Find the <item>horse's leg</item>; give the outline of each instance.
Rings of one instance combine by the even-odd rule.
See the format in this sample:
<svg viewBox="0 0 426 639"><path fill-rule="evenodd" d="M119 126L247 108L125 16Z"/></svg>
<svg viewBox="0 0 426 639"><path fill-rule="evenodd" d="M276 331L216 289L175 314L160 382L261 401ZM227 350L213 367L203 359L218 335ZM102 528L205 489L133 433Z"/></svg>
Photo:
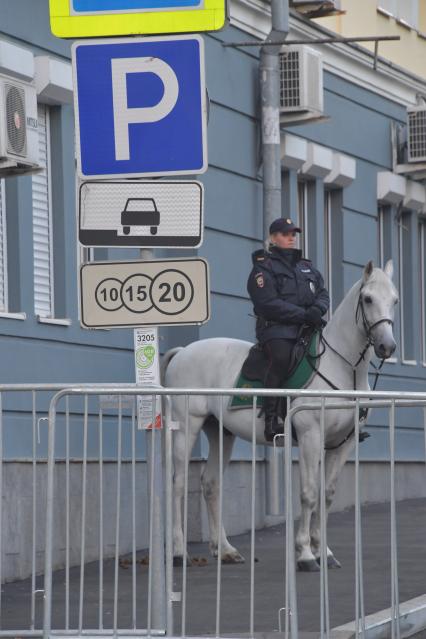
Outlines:
<svg viewBox="0 0 426 639"><path fill-rule="evenodd" d="M204 431L208 437L209 445L209 452L207 461L202 476L202 482L203 492L207 508L210 532L210 551L213 556L218 557L220 515L219 510L219 489L220 485L219 468L219 426L217 420L210 420L204 427ZM222 523L221 534L221 554L222 562L227 563L243 563L244 559L237 549L230 544L227 538L223 524ZM224 428L223 433L223 470L225 470L230 460L235 439L234 435Z"/></svg>
<svg viewBox="0 0 426 639"><path fill-rule="evenodd" d="M182 565L185 555L188 559L184 544L182 520L182 501L184 496L185 484L185 465L186 447L185 422L183 418L180 422L180 428L174 433L173 444L174 475L173 484L174 505L173 524L174 565ZM203 417L196 417L189 415L188 424L188 460L190 460L192 450L198 435L202 427L204 419Z"/></svg>
<svg viewBox="0 0 426 639"><path fill-rule="evenodd" d="M325 458L325 487L326 517L327 517L335 494L337 481L353 447L355 437L351 437L348 441L344 443L336 449L326 451ZM319 562L320 556L320 494L311 520L311 545L312 551ZM334 556L332 551L327 546L327 563L329 568L337 568L342 567L340 563Z"/></svg>
<svg viewBox="0 0 426 639"><path fill-rule="evenodd" d="M318 571L319 567L315 557L311 550L310 533L310 528L311 516L316 504L317 498L317 491L319 471L320 451L320 436L315 427L299 436L298 447L299 445L299 451L300 490L301 508L301 514L296 539L297 566L298 570L311 572Z"/></svg>

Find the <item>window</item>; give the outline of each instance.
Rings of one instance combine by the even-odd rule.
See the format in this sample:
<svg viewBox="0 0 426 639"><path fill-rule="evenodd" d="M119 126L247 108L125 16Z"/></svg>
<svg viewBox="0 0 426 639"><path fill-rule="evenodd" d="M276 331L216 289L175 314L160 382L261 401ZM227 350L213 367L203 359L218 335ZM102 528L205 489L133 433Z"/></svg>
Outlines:
<svg viewBox="0 0 426 639"><path fill-rule="evenodd" d="M6 214L5 182L6 180L2 179L0 181L0 312L8 312L8 293L7 270L7 245Z"/></svg>
<svg viewBox="0 0 426 639"><path fill-rule="evenodd" d="M378 0L377 3L378 8L382 9L388 13L394 16L396 16L397 4L397 0Z"/></svg>
<svg viewBox="0 0 426 639"><path fill-rule="evenodd" d="M414 335L412 328L413 312L413 276L411 260L413 248L411 244L411 230L412 216L410 212L403 212L397 216L398 232L398 251L399 289L400 303L399 303L401 343L401 358L404 363L415 363Z"/></svg>
<svg viewBox="0 0 426 639"><path fill-rule="evenodd" d="M387 13L416 29L419 27L419 0L377 0L377 7L383 10Z"/></svg>
<svg viewBox="0 0 426 639"><path fill-rule="evenodd" d="M425 367L426 365L426 220L424 219L419 222L419 257L420 267L419 271L420 281L420 305L421 327L421 342L422 362Z"/></svg>
<svg viewBox="0 0 426 639"><path fill-rule="evenodd" d="M308 182L302 181L298 181L298 225L301 229L301 244L300 248L304 257L309 258L308 229Z"/></svg>
<svg viewBox="0 0 426 639"><path fill-rule="evenodd" d="M54 309L53 251L52 214L50 155L50 132L49 109L44 105L38 105L39 160L43 170L32 177L33 231L34 261L34 310L36 315L42 318L54 317Z"/></svg>
<svg viewBox="0 0 426 639"><path fill-rule="evenodd" d="M330 191L325 191L324 196L324 236L325 250L324 254L325 260L325 268L324 277L325 285L329 293L330 299L330 316L333 308L333 287L332 240L331 234L332 224L332 195Z"/></svg>
<svg viewBox="0 0 426 639"><path fill-rule="evenodd" d="M391 211L389 206L380 206L378 212L378 266L383 269L387 261L391 258L392 254L391 241L392 243L391 232L392 234L391 222L392 218Z"/></svg>
<svg viewBox="0 0 426 639"><path fill-rule="evenodd" d="M412 27L418 30L419 22L419 11L418 0L399 0L398 3L397 14L397 18L405 22Z"/></svg>

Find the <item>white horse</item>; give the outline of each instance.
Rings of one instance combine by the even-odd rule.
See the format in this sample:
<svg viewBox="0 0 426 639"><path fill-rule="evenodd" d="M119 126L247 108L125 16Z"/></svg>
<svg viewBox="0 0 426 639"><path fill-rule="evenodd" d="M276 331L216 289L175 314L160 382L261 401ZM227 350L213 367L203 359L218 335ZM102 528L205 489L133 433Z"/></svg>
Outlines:
<svg viewBox="0 0 426 639"><path fill-rule="evenodd" d="M315 390L330 390L330 383L341 390L354 390L354 377L353 368L356 364L356 390L369 390L368 367L373 351L381 359L390 358L396 347L393 335L394 307L398 300L398 294L392 282L393 266L390 260L383 269L374 268L371 260L365 267L362 279L351 288L322 333L328 345L317 366L319 373L314 376L307 388ZM165 386L172 388L232 388L252 344L245 341L226 338L214 338L195 342L185 347L170 350L164 355ZM299 450L301 514L296 540L298 570L319 570L318 563L320 554L319 523L319 497L320 431L319 427L320 411L298 411L293 419ZM217 422L220 412L220 398L213 396L190 396L188 402L188 445L190 453L201 429L205 431L209 441L209 455L202 477L203 492L207 507L210 530L210 552L217 557L219 536L219 433ZM354 443L354 409L336 409L325 413L325 452L326 506L328 511L334 496L337 480ZM184 396L173 396L172 400L173 418L182 425L174 435L174 520L173 528L174 554L177 564L186 557L183 541L181 508L184 488L185 462L185 434L184 430L187 401ZM229 462L235 436L251 441L253 412L249 409L229 410L223 401L223 468ZM245 561L237 549L230 544L222 526L221 545L222 561L230 563ZM264 437L264 419L256 417L256 440L258 444L267 444ZM340 565L328 548L328 565L332 567ZM293 401L292 407L304 400L300 398Z"/></svg>

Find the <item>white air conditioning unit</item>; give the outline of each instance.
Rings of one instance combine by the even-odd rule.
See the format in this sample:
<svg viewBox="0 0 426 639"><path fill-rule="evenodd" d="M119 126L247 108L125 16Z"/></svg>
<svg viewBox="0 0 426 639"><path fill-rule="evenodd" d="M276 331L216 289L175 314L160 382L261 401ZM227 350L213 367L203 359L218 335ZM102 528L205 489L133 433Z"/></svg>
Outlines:
<svg viewBox="0 0 426 639"><path fill-rule="evenodd" d="M426 162L426 104L422 104L414 107L409 107L407 110L407 144L408 162Z"/></svg>
<svg viewBox="0 0 426 639"><path fill-rule="evenodd" d="M39 163L39 149L36 88L31 84L1 75L0 80L0 177L7 175L34 172L40 170Z"/></svg>
<svg viewBox="0 0 426 639"><path fill-rule="evenodd" d="M305 45L301 46L284 46L279 54L280 68L280 111L281 119L284 123L288 119L294 121L301 121L321 117L324 111L323 88L323 70L322 55L315 50Z"/></svg>
<svg viewBox="0 0 426 639"><path fill-rule="evenodd" d="M290 5L307 17L321 17L338 14L342 13L341 8L341 0L291 0Z"/></svg>

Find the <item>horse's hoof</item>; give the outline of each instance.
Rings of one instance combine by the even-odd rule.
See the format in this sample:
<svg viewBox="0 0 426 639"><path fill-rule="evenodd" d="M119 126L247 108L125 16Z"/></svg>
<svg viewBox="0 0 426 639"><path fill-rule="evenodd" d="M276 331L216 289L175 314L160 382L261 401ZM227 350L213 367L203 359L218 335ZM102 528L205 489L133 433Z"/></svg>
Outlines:
<svg viewBox="0 0 426 639"><path fill-rule="evenodd" d="M184 561L182 556L174 556L173 559L173 566L176 567L183 567L183 561ZM187 554L186 560L186 564L187 566L191 566L192 565L192 561L190 557Z"/></svg>
<svg viewBox="0 0 426 639"><path fill-rule="evenodd" d="M328 555L327 558L327 567L330 569L334 569L341 568L341 563L333 556L335 555ZM320 567L321 561L319 556L316 560L316 561Z"/></svg>
<svg viewBox="0 0 426 639"><path fill-rule="evenodd" d="M335 555L328 555L327 560L327 564L328 568L333 569L337 568L341 568L341 563L333 556Z"/></svg>
<svg viewBox="0 0 426 639"><path fill-rule="evenodd" d="M234 553L227 553L223 555L222 556L222 564L238 564L245 563L245 558L238 552Z"/></svg>
<svg viewBox="0 0 426 639"><path fill-rule="evenodd" d="M317 572L321 571L319 565L315 559L310 559L312 560L299 560L297 563L297 567L298 571L303 572Z"/></svg>

